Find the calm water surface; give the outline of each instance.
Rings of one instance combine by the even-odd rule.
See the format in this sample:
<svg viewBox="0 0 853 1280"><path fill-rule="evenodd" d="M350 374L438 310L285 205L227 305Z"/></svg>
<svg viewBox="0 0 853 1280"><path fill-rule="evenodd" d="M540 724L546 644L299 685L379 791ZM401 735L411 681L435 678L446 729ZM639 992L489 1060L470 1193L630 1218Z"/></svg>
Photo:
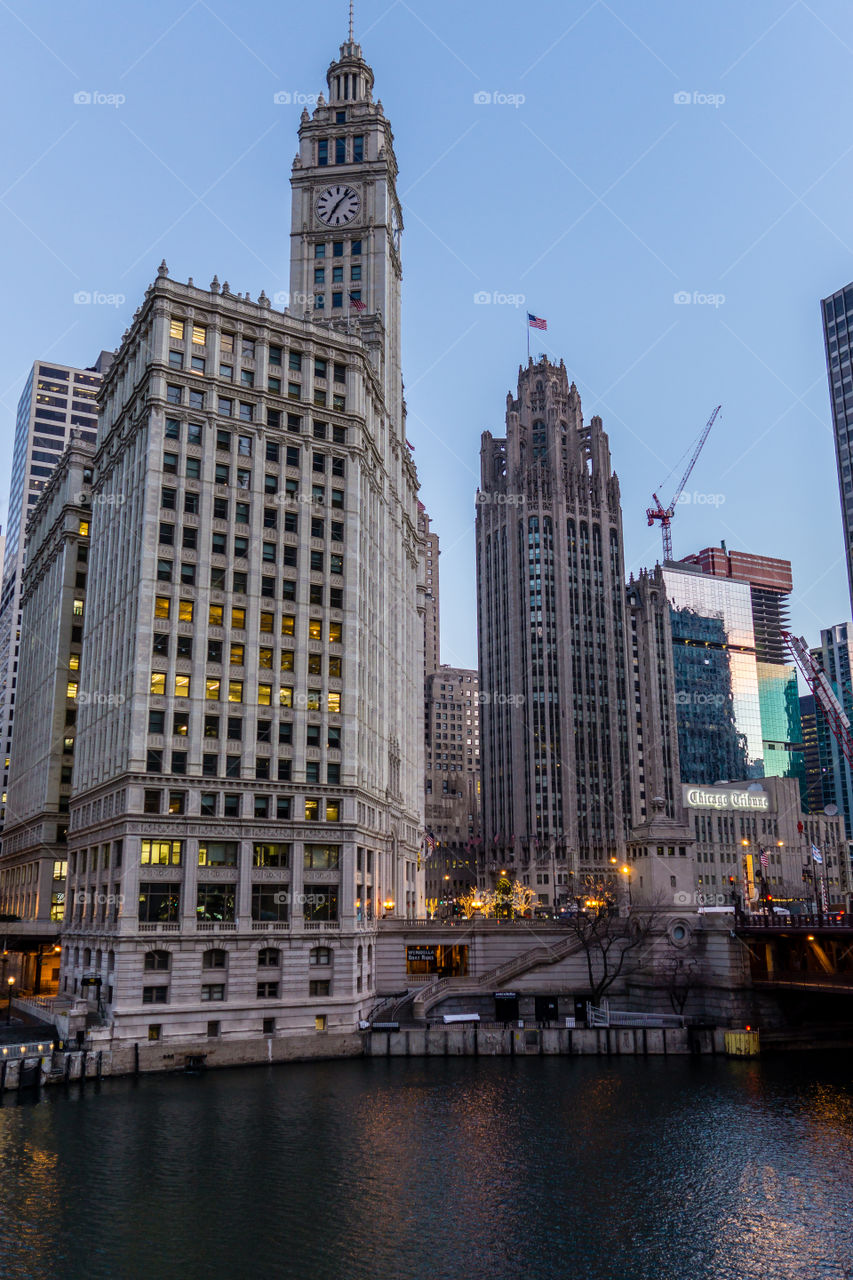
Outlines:
<svg viewBox="0 0 853 1280"><path fill-rule="evenodd" d="M0 1278L44 1277L61 1280L275 1277L298 1280L534 1280L845 1280L853 1275L853 1087L848 1056L807 1055L752 1063L717 1060L372 1060L106 1082L99 1092L51 1089L37 1102L9 1100L0 1112Z"/></svg>

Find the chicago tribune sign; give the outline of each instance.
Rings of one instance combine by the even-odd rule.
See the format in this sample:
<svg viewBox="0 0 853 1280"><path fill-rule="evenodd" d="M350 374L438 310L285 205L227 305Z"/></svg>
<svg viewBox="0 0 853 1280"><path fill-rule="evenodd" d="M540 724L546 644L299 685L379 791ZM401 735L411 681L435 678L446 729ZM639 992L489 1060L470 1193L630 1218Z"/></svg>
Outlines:
<svg viewBox="0 0 853 1280"><path fill-rule="evenodd" d="M710 808L728 810L769 810L769 797L765 792L755 791L709 790L697 787L686 788L686 804L692 808Z"/></svg>

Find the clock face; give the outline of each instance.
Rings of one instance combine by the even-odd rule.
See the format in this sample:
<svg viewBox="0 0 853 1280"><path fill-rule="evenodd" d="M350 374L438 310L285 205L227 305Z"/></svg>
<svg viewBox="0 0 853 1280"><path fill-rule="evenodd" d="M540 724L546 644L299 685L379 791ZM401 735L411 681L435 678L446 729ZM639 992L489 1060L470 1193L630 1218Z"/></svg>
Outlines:
<svg viewBox="0 0 853 1280"><path fill-rule="evenodd" d="M342 226L352 221L358 213L360 208L360 201L358 193L351 187L346 185L335 185L327 188L322 192L317 201L317 215L322 222L330 226Z"/></svg>

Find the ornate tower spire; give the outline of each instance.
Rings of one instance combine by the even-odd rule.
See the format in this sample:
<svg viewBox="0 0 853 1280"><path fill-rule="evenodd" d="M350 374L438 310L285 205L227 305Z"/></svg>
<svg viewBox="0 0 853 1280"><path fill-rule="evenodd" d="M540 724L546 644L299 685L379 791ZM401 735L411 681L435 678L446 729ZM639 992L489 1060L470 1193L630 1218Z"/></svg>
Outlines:
<svg viewBox="0 0 853 1280"><path fill-rule="evenodd" d="M354 41L354 0L350 0L349 7L349 34L348 38L351 45Z"/></svg>
<svg viewBox="0 0 853 1280"><path fill-rule="evenodd" d="M364 60L361 47L354 39L354 2L350 0L348 38L347 42L341 45L339 59L330 65L327 75L330 103L355 102L372 102L371 93L374 81L373 72Z"/></svg>

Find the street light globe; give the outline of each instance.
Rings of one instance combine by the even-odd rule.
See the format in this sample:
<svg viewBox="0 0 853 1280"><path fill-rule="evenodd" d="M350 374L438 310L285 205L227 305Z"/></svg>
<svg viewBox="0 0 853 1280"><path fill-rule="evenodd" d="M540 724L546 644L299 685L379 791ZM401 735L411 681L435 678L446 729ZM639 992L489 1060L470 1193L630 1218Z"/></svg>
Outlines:
<svg viewBox="0 0 853 1280"><path fill-rule="evenodd" d="M11 977L7 978L7 984L11 987L13 986L15 982L15 978L14 977Z"/></svg>

